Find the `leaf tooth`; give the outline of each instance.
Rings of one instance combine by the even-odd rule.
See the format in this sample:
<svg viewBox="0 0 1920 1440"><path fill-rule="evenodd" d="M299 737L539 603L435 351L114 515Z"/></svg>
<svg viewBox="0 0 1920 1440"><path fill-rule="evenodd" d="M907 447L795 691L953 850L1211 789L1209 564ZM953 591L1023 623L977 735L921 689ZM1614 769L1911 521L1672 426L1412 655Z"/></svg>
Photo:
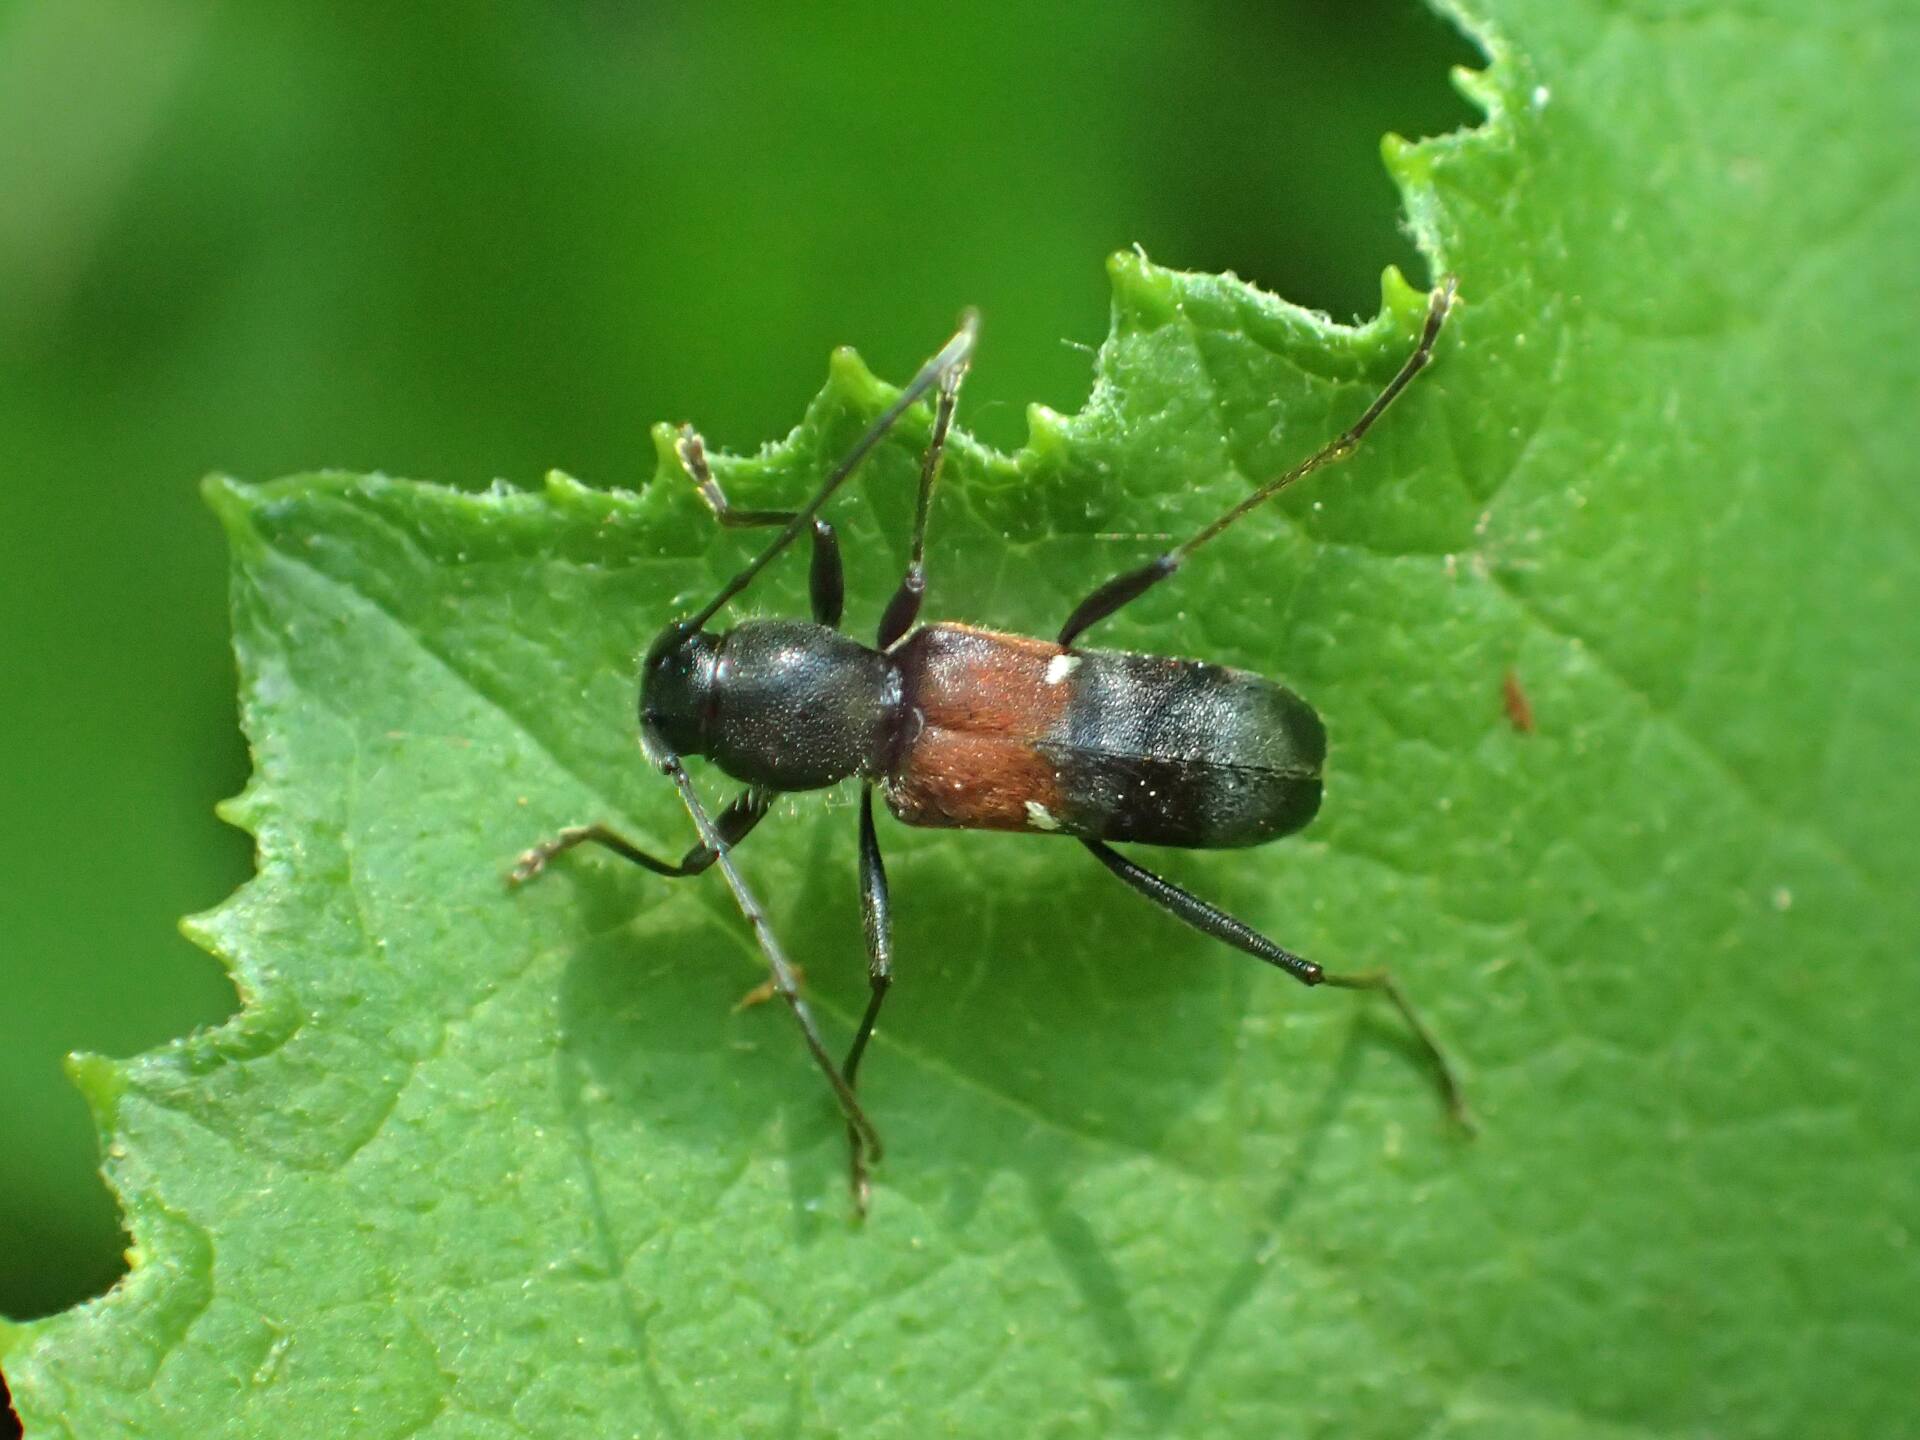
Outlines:
<svg viewBox="0 0 1920 1440"><path fill-rule="evenodd" d="M1393 317L1398 330L1414 328L1425 313L1429 303L1429 292L1414 287L1396 264L1390 264L1382 271L1381 286L1381 308L1383 313Z"/></svg>
<svg viewBox="0 0 1920 1440"><path fill-rule="evenodd" d="M1430 182L1433 169L1433 157L1427 144L1422 141L1411 141L1396 133L1390 132L1382 137L1380 148L1383 162L1391 174L1403 187L1424 186Z"/></svg>
<svg viewBox="0 0 1920 1440"><path fill-rule="evenodd" d="M1456 64L1449 71L1449 79L1458 93L1482 112L1483 116L1490 117L1500 108L1504 97L1502 88L1491 67L1479 68Z"/></svg>
<svg viewBox="0 0 1920 1440"><path fill-rule="evenodd" d="M1024 448L1030 452L1036 464L1065 465L1067 457L1070 420L1047 405L1035 403L1027 407L1028 438Z"/></svg>
<svg viewBox="0 0 1920 1440"><path fill-rule="evenodd" d="M126 1063L94 1052L72 1052L65 1057L63 1070L85 1099L95 1123L103 1151L108 1147L117 1128L119 1103L129 1086Z"/></svg>
<svg viewBox="0 0 1920 1440"><path fill-rule="evenodd" d="M1107 266L1113 297L1114 330L1154 330L1172 322L1179 316L1180 298L1174 273L1152 263L1140 249L1117 252L1109 257Z"/></svg>
<svg viewBox="0 0 1920 1440"><path fill-rule="evenodd" d="M601 495L600 493L563 471L550 468L543 477L543 494L558 507L577 508L583 500Z"/></svg>
<svg viewBox="0 0 1920 1440"><path fill-rule="evenodd" d="M879 411L893 400L899 391L876 376L852 346L839 346L830 354L826 390L848 409L861 414Z"/></svg>
<svg viewBox="0 0 1920 1440"><path fill-rule="evenodd" d="M250 835L257 835L259 824L266 807L267 799L257 777L250 777L247 783L237 794L217 802L214 807L215 816L229 825Z"/></svg>
<svg viewBox="0 0 1920 1440"><path fill-rule="evenodd" d="M214 513L226 534L235 559L258 555L266 547L253 522L253 511L258 499L254 488L225 473L211 473L201 481L202 499Z"/></svg>

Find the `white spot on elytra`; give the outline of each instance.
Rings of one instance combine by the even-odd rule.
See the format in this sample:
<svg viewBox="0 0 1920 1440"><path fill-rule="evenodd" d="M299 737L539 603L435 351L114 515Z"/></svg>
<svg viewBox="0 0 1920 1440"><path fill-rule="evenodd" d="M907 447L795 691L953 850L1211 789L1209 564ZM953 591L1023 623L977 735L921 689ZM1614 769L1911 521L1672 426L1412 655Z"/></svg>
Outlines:
<svg viewBox="0 0 1920 1440"><path fill-rule="evenodd" d="M1069 654L1061 654L1052 658L1048 663L1045 674L1045 682L1049 685L1057 685L1063 682L1080 663L1079 657Z"/></svg>
<svg viewBox="0 0 1920 1440"><path fill-rule="evenodd" d="M1033 828L1045 831L1057 831L1060 827L1059 822L1043 804L1030 800L1024 802L1030 824Z"/></svg>

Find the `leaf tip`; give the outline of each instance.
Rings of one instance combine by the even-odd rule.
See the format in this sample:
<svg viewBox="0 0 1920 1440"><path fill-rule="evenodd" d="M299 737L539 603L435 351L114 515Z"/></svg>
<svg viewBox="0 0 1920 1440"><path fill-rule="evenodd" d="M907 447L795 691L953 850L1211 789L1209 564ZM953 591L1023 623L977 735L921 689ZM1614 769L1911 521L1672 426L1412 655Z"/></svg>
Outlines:
<svg viewBox="0 0 1920 1440"><path fill-rule="evenodd" d="M114 1128L118 1105L126 1087L125 1067L119 1061L91 1052L72 1052L65 1057L64 1068L69 1079L85 1098L103 1137Z"/></svg>
<svg viewBox="0 0 1920 1440"><path fill-rule="evenodd" d="M1382 311L1392 317L1398 328L1411 328L1425 313L1429 304L1429 293L1414 287L1397 265L1390 264L1383 270L1380 290Z"/></svg>
<svg viewBox="0 0 1920 1440"><path fill-rule="evenodd" d="M249 786L239 793L214 803L213 809L215 816L223 822L245 833L252 834L259 813L253 788Z"/></svg>
<svg viewBox="0 0 1920 1440"><path fill-rule="evenodd" d="M1142 248L1136 247L1110 255L1107 266L1113 297L1115 327L1146 330L1157 328L1173 319L1178 314L1179 302L1172 272L1152 263Z"/></svg>
<svg viewBox="0 0 1920 1440"><path fill-rule="evenodd" d="M218 519L229 538L229 543L237 548L244 542L251 542L254 537L252 511L256 498L253 488L231 476L216 472L203 477L200 487L202 498Z"/></svg>
<svg viewBox="0 0 1920 1440"><path fill-rule="evenodd" d="M1383 163L1391 175L1403 185L1423 185L1431 181L1433 169L1431 149L1423 142L1409 140L1395 132L1389 132L1381 137L1380 151Z"/></svg>
<svg viewBox="0 0 1920 1440"><path fill-rule="evenodd" d="M654 453L654 465L640 480L637 487L639 494L650 500L663 495L671 495L674 483L685 483L686 472L678 452L679 425L664 421L653 424L648 431Z"/></svg>
<svg viewBox="0 0 1920 1440"><path fill-rule="evenodd" d="M550 501L563 505L572 502L576 502L594 493L591 488L562 470L550 468L543 477L543 492Z"/></svg>
<svg viewBox="0 0 1920 1440"><path fill-rule="evenodd" d="M1471 65L1453 65L1448 74L1448 79L1464 101L1484 115L1492 115L1500 106L1500 86L1486 69L1477 69Z"/></svg>
<svg viewBox="0 0 1920 1440"><path fill-rule="evenodd" d="M894 392L872 372L852 346L835 347L830 356L827 381L827 387L851 408L861 411L881 408L893 398Z"/></svg>
<svg viewBox="0 0 1920 1440"><path fill-rule="evenodd" d="M210 910L197 912L180 917L176 922L177 931L191 943L210 954L219 955L222 938L218 923L220 906ZM223 814L222 819L229 818Z"/></svg>
<svg viewBox="0 0 1920 1440"><path fill-rule="evenodd" d="M1070 437L1068 418L1045 404L1034 403L1027 406L1028 440L1025 448L1038 463L1064 463L1067 455Z"/></svg>

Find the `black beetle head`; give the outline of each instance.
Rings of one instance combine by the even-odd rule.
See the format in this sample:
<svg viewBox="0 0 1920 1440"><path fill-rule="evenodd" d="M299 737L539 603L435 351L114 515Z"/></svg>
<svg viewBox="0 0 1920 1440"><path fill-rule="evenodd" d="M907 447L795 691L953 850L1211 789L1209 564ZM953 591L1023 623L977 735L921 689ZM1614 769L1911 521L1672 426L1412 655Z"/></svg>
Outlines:
<svg viewBox="0 0 1920 1440"><path fill-rule="evenodd" d="M661 633L643 661L639 700L639 715L643 737L658 737L677 755L703 754L706 725L712 714L719 639L676 622Z"/></svg>

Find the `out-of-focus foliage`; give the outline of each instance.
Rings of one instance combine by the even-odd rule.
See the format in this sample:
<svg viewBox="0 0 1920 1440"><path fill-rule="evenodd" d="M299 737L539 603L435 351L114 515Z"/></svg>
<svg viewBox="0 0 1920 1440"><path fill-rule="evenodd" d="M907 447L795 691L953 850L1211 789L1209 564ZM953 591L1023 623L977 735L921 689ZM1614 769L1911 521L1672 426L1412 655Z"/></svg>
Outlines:
<svg viewBox="0 0 1920 1440"><path fill-rule="evenodd" d="M305 6L178 0L14 0L0 15L0 642L6 671L0 857L0 1313L37 1314L101 1290L118 1273L120 1240L85 1110L58 1063L73 1048L129 1054L229 1012L232 988L172 926L248 873L248 845L210 814L245 778L232 712L223 544L194 487L208 469L260 477L334 463L478 485L499 474L527 483L555 464L602 484L632 484L653 464L644 426L658 416L696 417L721 444L750 445L784 430L817 386L829 347L853 342L882 375L904 374L969 302L988 312L988 355L968 390L968 424L990 440L1016 440L1027 400L1078 407L1109 302L1099 257L1135 240L1167 263L1240 273L1342 317L1373 308L1380 265L1412 260L1376 150L1381 132L1436 133L1469 118L1444 76L1470 50L1415 3L1083 7L1068 25L1025 6L780 5Z"/></svg>

